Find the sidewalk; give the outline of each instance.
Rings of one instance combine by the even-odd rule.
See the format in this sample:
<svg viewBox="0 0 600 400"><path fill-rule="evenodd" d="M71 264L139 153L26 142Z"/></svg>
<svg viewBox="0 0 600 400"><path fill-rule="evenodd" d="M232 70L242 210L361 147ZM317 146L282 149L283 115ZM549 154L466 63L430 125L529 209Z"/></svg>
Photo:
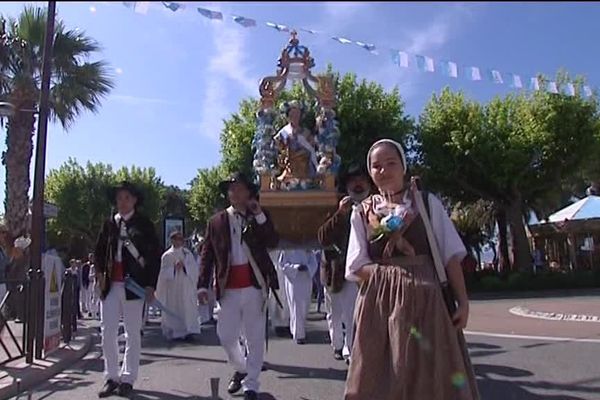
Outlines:
<svg viewBox="0 0 600 400"><path fill-rule="evenodd" d="M68 344L61 343L60 348L53 352L44 360L34 360L33 364L26 364L24 357L4 365L0 369L0 400L7 399L16 396L20 393L45 381L64 370L83 357L89 350L92 342L92 338L95 328L87 326L88 321L80 321L75 338Z"/></svg>

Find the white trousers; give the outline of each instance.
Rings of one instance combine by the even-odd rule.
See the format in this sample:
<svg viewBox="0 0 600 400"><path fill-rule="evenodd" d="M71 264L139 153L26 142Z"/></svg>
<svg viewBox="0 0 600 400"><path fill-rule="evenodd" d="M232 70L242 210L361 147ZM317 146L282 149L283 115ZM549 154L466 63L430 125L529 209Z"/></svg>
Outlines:
<svg viewBox="0 0 600 400"><path fill-rule="evenodd" d="M350 354L353 342L354 326L354 314L355 304L358 292L358 287L355 283L346 281L341 291L336 293L331 293L326 287L325 294L325 301L328 312L327 317L328 327L332 346L336 350L343 350L345 354ZM344 324L345 330L345 338L343 329L341 324Z"/></svg>
<svg viewBox="0 0 600 400"><path fill-rule="evenodd" d="M104 371L105 379L110 379L133 385L137 378L140 360L142 316L144 303L142 299L126 300L124 283L112 282L109 293L101 303L101 317L102 347L104 359ZM126 347L122 367L119 374L119 354L118 339L119 321L121 316L123 317L126 339Z"/></svg>
<svg viewBox="0 0 600 400"><path fill-rule="evenodd" d="M259 375L263 366L265 331L265 314L262 310L263 299L261 291L253 287L239 289L226 289L219 301L220 309L218 317L217 331L221 344L227 355L229 362L237 372L248 374L242 382L243 391L259 391ZM248 355L244 358L244 350L239 343L241 335L245 338Z"/></svg>
<svg viewBox="0 0 600 400"><path fill-rule="evenodd" d="M298 271L298 272L293 282L286 277L285 280L286 295L288 300L290 316L290 330L295 340L301 339L305 339L306 335L305 329L305 325L311 302L312 292L312 279L308 271Z"/></svg>
<svg viewBox="0 0 600 400"><path fill-rule="evenodd" d="M80 299L79 297L80 305L80 309L82 313L87 313L92 311L92 299L94 288L92 284L90 283L87 288L82 285L80 288Z"/></svg>

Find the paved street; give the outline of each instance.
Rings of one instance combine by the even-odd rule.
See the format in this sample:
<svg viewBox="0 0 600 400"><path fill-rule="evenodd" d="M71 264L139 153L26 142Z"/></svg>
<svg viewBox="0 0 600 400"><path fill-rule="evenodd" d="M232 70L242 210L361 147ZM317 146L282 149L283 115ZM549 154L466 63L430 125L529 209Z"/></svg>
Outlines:
<svg viewBox="0 0 600 400"><path fill-rule="evenodd" d="M600 296L558 299L500 300L472 301L472 320L468 330L487 333L467 336L483 400L535 400L539 399L582 400L598 399L600 391L600 323L547 321L510 315L508 310L515 305L520 305L539 311L549 311L555 303L572 312L589 313L600 304ZM159 326L153 325L144 338L143 357L140 378L137 384L137 399L157 400L210 399L209 378L220 377L220 391L222 400L231 398L225 390L230 371L226 364L223 351L218 345L214 328L209 329L194 343L167 344L160 336ZM334 360L326 340L325 321L317 319L315 314L311 314L309 344L305 346L297 346L289 340L272 339L267 357L268 370L262 374L262 400L319 400L342 399L346 365ZM102 361L97 347L84 360L50 382L21 398L61 400L94 399L102 380ZM525 338L527 335L566 338L581 338L585 342ZM501 335L519 335L518 339ZM501 337L488 336L499 333Z"/></svg>

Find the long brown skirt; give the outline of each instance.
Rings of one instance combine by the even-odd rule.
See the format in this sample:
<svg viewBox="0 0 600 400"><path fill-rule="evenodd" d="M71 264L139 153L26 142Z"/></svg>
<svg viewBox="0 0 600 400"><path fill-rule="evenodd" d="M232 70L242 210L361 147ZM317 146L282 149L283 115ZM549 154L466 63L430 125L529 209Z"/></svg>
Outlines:
<svg viewBox="0 0 600 400"><path fill-rule="evenodd" d="M357 302L355 317L356 327L350 367L347 378L345 400L478 400L479 396L474 375L463 334L453 326L444 302L431 259L425 256L394 258L394 265L377 267L368 282L363 283Z"/></svg>

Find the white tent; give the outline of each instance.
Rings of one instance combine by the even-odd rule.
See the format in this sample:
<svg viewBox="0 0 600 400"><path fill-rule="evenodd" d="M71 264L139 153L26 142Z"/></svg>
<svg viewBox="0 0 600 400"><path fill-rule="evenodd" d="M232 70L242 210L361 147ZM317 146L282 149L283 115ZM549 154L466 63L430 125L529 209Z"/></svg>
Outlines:
<svg viewBox="0 0 600 400"><path fill-rule="evenodd" d="M579 220L579 221L598 218L600 219L600 196L588 196L560 210L549 216L548 222L553 223L558 223L566 221L564 220L573 221Z"/></svg>

